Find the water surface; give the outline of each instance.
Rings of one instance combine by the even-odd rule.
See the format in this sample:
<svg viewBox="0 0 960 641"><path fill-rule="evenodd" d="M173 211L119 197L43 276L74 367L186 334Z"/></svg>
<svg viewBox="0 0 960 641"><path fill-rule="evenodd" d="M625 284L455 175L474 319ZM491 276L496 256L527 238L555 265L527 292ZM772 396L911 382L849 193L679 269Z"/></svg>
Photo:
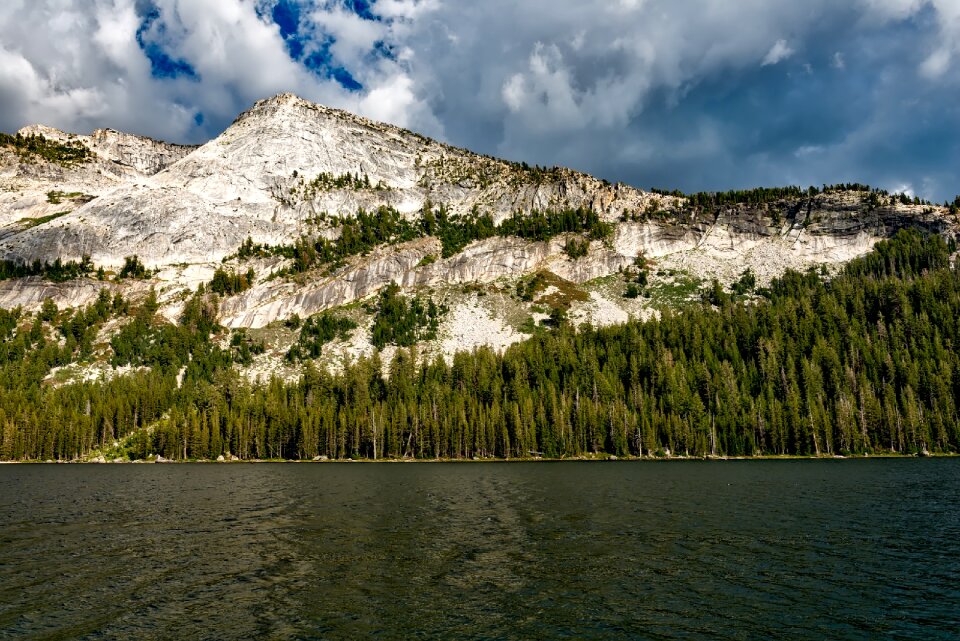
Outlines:
<svg viewBox="0 0 960 641"><path fill-rule="evenodd" d="M33 639L563 639L955 639L960 626L960 459L904 460L808 461L423 464L256 464L250 465L0 466L0 638Z"/></svg>

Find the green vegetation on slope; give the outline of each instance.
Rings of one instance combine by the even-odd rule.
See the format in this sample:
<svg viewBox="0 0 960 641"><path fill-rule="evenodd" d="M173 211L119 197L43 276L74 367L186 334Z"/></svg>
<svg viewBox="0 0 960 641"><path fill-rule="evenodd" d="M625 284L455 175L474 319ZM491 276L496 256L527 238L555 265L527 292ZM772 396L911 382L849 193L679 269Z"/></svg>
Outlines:
<svg viewBox="0 0 960 641"><path fill-rule="evenodd" d="M297 343L290 347L286 356L288 361L296 361L316 358L321 355L323 345L335 339L346 340L348 333L357 327L357 323L351 320L334 314L330 312L323 312L307 319L301 324L297 316L286 324L293 329L300 328L300 334Z"/></svg>
<svg viewBox="0 0 960 641"><path fill-rule="evenodd" d="M880 198L885 197L888 203L896 202L906 205L932 205L932 203L916 196L911 197L905 193L891 193L885 190L858 183L843 183L819 187L811 186L805 189L798 186L774 187L765 187L743 190L733 190L722 192L701 192L686 194L678 190L669 191L655 188L651 189L651 193L687 199L688 205L698 210L714 214L720 208L738 205L758 206L780 202L784 200L795 200L825 194L849 192L860 193L865 203L874 207L879 206L881 202Z"/></svg>
<svg viewBox="0 0 960 641"><path fill-rule="evenodd" d="M41 159L68 167L85 162L92 158L93 153L80 142L73 142L61 143L47 139L41 135L22 136L18 134L14 136L0 132L0 146L12 148L23 161L31 161Z"/></svg>
<svg viewBox="0 0 960 641"><path fill-rule="evenodd" d="M549 456L574 456L588 453L721 455L955 452L960 448L960 272L949 264L949 247L941 237L902 232L828 282L818 271L790 272L770 285L766 299L747 304L726 297L719 307L691 305L681 314L664 313L661 319L577 332L564 323L498 355L487 348L455 355L451 365L439 359L418 366L413 354L402 349L385 370L378 358L362 359L334 376L306 364L301 382L287 384L275 379L263 388L245 383L231 370L234 355L215 346L214 299L200 293L190 301L179 326L168 325L151 316L149 302L114 340L115 362L152 367L107 383L85 383L53 388L40 384L50 367L73 359L84 341L74 338L71 352L42 337L49 322L0 312L0 454L5 458L69 458L131 433L131 457L158 453L169 458L211 458L227 451L241 457L418 457L527 456L536 451ZM102 313L81 311L80 329ZM175 375L185 366L185 379L179 388Z"/></svg>
<svg viewBox="0 0 960 641"><path fill-rule="evenodd" d="M538 305L542 305L545 312L549 314L550 325L557 326L566 321L568 313L574 302L584 302L589 300L589 296L573 283L560 277L552 272L541 270L531 276L521 279L516 285L516 293L520 300L528 302L534 302Z"/></svg>
<svg viewBox="0 0 960 641"><path fill-rule="evenodd" d="M151 275L151 271L147 269L137 255L133 255L125 257L123 265L118 275L119 278L148 279Z"/></svg>
<svg viewBox="0 0 960 641"><path fill-rule="evenodd" d="M443 245L442 255L447 258L459 252L470 242L498 236L512 236L535 241L544 241L566 232L586 233L593 239L607 238L612 232L612 225L601 220L598 214L586 208L532 213L527 215L519 212L495 226L491 217L474 212L465 216L450 215L443 207L435 208L427 202L419 220L413 221L406 219L397 210L384 206L370 213L362 209L352 218L340 219L338 226L340 236L334 240L301 238L292 246L272 246L256 244L249 237L239 248L236 256L241 259L257 257L280 256L294 260L293 264L277 276L301 273L320 265L341 266L347 258L363 254L382 244L396 244L427 236L436 236ZM585 252L588 247L578 245L570 251Z"/></svg>
<svg viewBox="0 0 960 641"><path fill-rule="evenodd" d="M387 345L395 345L403 347L409 347L420 341L431 340L436 337L442 312L432 300L423 301L418 297L409 298L401 294L398 286L392 283L382 290L378 298L376 313L371 332L371 343L380 350Z"/></svg>
<svg viewBox="0 0 960 641"><path fill-rule="evenodd" d="M86 276L93 272L93 265L88 256L84 256L80 262L73 261L63 262L58 258L52 263L36 261L28 264L7 260L0 261L0 281L31 276L39 276L54 282L63 282Z"/></svg>
<svg viewBox="0 0 960 641"><path fill-rule="evenodd" d="M255 273L253 268L249 268L245 273L238 273L220 268L216 268L212 279L208 286L211 291L223 295L232 295L243 292L252 287L255 282Z"/></svg>
<svg viewBox="0 0 960 641"><path fill-rule="evenodd" d="M47 193L47 201L52 204L61 204L65 200L76 200L82 203L90 202L95 197L79 192L66 192L54 190Z"/></svg>
<svg viewBox="0 0 960 641"><path fill-rule="evenodd" d="M382 191L389 191L390 187L381 181L372 184L367 174L359 174L347 173L338 175L322 172L317 177L310 181L300 178L297 184L290 188L290 196L298 196L307 200L315 198L318 193L341 190L361 191L365 190Z"/></svg>
<svg viewBox="0 0 960 641"><path fill-rule="evenodd" d="M29 229L46 223L59 218L72 212L68 210L35 218L27 217L23 218L18 221L19 224L24 225L26 229Z"/></svg>

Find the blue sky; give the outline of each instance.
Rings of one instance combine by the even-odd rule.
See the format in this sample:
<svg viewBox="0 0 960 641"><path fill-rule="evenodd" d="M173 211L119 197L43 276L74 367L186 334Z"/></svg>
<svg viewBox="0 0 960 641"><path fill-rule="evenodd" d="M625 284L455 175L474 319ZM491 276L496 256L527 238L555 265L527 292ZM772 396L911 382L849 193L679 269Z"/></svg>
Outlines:
<svg viewBox="0 0 960 641"><path fill-rule="evenodd" d="M942 201L960 192L960 0L737 0L524 0L368 0L6 0L0 8L0 128L8 132L35 121L81 132L108 126L178 142L202 142L218 134L257 99L285 91L384 120L481 152L542 165L562 164L641 187L679 188L686 191L857 181Z"/></svg>

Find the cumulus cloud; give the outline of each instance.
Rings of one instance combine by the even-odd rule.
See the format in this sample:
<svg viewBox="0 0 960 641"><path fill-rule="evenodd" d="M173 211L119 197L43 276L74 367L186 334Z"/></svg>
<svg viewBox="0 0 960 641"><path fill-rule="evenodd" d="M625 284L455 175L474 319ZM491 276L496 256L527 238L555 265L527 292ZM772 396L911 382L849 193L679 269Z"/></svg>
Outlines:
<svg viewBox="0 0 960 641"><path fill-rule="evenodd" d="M760 66L766 66L775 65L793 55L794 51L787 43L784 39L778 39L763 58Z"/></svg>
<svg viewBox="0 0 960 641"><path fill-rule="evenodd" d="M327 54L336 68L351 66L363 80L363 92L359 95L328 74L321 73L289 55L288 45L270 15L276 2L245 0L47 0L26 2L16 0L0 6L0 127L9 130L37 121L72 130L87 131L99 126L110 126L177 141L199 142L215 134L254 101L287 90L311 99L442 134L442 128L424 107L398 57L374 59L368 56L375 46L395 38L391 32L394 21L409 21L429 5L408 0L383 1L383 22L361 19L337 3L306 7L304 38L309 51L326 37L334 41Z"/></svg>
<svg viewBox="0 0 960 641"><path fill-rule="evenodd" d="M942 45L952 52L957 38L948 35L954 20L947 0L856 0L850 4L816 0L800 3L748 0L736 3L684 0L561 3L533 0L522 3L492 0L479 4L447 2L420 16L412 37L422 66L413 67L410 74L455 143L540 164L566 164L644 186L679 186L686 189L743 187L791 182L810 184L843 180L891 184L910 163L912 171L944 174L959 160L929 146L944 131L955 129L957 118L931 107L929 121L917 121L917 109L904 101L908 95L929 106L947 98L944 80L954 75L954 55L936 54ZM786 65L798 51L804 51L805 63L775 79L757 71L763 65ZM819 69L845 70L845 74L802 73ZM924 196L945 196L941 191L928 191ZM942 174L937 185L950 184Z"/></svg>
<svg viewBox="0 0 960 641"><path fill-rule="evenodd" d="M960 3L956 0L862 0L871 11L874 18L881 20L897 19L902 20L920 15L926 12L931 13L938 31L935 38L928 40L938 44L918 66L918 71L929 79L938 79L950 70L954 58L960 49Z"/></svg>
<svg viewBox="0 0 960 641"><path fill-rule="evenodd" d="M692 189L838 180L909 181L922 191L957 182L948 167L959 164L939 133L960 130L958 117L934 106L952 98L960 49L960 3L955 0L808 0L802 4L785 0L585 0L577 2L489 0L479 3L461 0L8 0L0 5L0 128L8 131L36 120L80 132L107 125L177 141L199 142L216 134L255 100L284 91L402 125L481 151L542 164L564 164L632 183ZM803 69L845 70L841 73L803 73ZM770 74L771 65L782 65L785 73ZM903 169L914 162L916 177Z"/></svg>

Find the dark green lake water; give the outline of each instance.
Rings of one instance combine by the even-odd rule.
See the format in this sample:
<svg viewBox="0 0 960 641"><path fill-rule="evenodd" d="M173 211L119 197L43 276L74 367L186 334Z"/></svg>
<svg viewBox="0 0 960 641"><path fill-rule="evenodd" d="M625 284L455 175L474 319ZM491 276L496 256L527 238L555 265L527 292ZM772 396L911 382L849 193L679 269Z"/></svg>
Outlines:
<svg viewBox="0 0 960 641"><path fill-rule="evenodd" d="M421 464L318 464L62 466L0 466L0 638L31 639L675 639L957 639L960 628L960 459L922 460Z"/></svg>

